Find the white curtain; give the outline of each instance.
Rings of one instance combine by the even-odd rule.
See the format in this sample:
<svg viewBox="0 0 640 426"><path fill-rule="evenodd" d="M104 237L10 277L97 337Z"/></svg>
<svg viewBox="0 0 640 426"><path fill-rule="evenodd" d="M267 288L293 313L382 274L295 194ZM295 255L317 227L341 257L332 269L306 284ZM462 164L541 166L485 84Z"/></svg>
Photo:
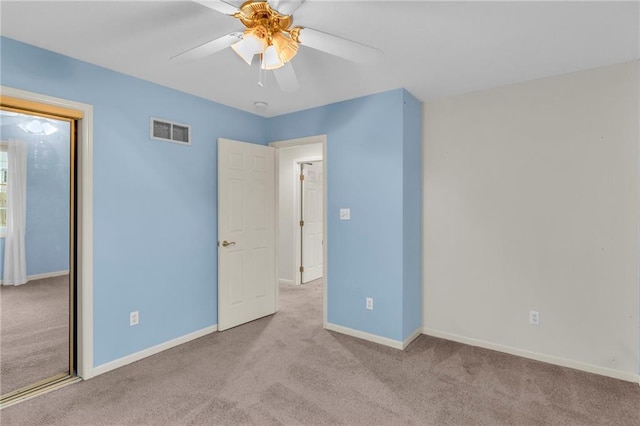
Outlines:
<svg viewBox="0 0 640 426"><path fill-rule="evenodd" d="M26 181L27 145L21 140L9 140L7 150L8 169L7 173L6 201L7 200L6 230L3 277L2 281L3 285L18 285L27 283L25 245L26 211Z"/></svg>

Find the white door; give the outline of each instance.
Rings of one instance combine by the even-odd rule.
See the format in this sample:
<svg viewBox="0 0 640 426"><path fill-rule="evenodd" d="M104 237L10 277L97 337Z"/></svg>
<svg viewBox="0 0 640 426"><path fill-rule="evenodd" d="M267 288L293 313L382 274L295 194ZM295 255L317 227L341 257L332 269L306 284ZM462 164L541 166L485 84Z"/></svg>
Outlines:
<svg viewBox="0 0 640 426"><path fill-rule="evenodd" d="M322 277L323 273L323 171L322 163L318 162L311 163L302 163L302 168L304 179L301 180L302 188L302 202L301 219L302 239L301 243L302 251L302 268L301 282L306 283Z"/></svg>
<svg viewBox="0 0 640 426"><path fill-rule="evenodd" d="M276 312L275 235L275 199L274 148L242 142L219 139L218 146L218 330L224 330Z"/></svg>

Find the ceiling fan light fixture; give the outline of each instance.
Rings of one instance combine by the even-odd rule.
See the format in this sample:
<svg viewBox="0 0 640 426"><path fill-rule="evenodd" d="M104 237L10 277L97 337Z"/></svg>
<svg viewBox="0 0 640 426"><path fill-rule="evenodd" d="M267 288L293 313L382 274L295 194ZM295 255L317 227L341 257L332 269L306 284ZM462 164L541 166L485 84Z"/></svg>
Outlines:
<svg viewBox="0 0 640 426"><path fill-rule="evenodd" d="M264 50L266 43L263 39L255 37L251 32L245 32L243 38L238 42L230 46L247 64L251 65L251 63L255 54L262 53Z"/></svg>
<svg viewBox="0 0 640 426"><path fill-rule="evenodd" d="M283 64L290 61L297 54L298 48L298 44L292 39L281 32L276 32L272 38L272 42L275 47L278 54Z"/></svg>
<svg viewBox="0 0 640 426"><path fill-rule="evenodd" d="M268 70L273 70L281 67L285 64L280 57L276 48L274 45L269 45L264 52L262 60L262 68Z"/></svg>
<svg viewBox="0 0 640 426"><path fill-rule="evenodd" d="M36 135L44 136L48 136L58 131L58 128L53 125L48 121L41 119L33 119L33 120L22 122L16 125L24 132Z"/></svg>

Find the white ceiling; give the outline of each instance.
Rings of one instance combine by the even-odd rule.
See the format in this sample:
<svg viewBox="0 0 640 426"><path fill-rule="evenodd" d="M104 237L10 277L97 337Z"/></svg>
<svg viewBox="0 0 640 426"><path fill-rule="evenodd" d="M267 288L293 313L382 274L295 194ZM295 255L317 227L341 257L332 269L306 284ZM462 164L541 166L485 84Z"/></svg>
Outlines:
<svg viewBox="0 0 640 426"><path fill-rule="evenodd" d="M289 94L279 90L272 75L268 74L266 87L258 88L258 64L249 67L230 48L202 60L184 63L168 60L175 54L243 27L238 21L193 2L144 1L140 2L88 1L0 2L2 35L237 108L268 117L402 87L422 101L632 60L640 58L640 2L536 2L511 2L347 1L307 0L294 14L294 25L306 26L375 47L385 52L384 61L375 65L360 65L303 46L292 61L301 87ZM262 112L255 109L254 101L266 101L269 107Z"/></svg>

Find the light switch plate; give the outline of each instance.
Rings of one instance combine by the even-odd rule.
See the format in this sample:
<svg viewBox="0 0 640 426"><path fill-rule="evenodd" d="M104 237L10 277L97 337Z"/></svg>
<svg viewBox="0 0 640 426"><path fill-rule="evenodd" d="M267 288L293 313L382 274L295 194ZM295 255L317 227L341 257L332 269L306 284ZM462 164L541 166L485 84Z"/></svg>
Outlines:
<svg viewBox="0 0 640 426"><path fill-rule="evenodd" d="M348 208L341 208L340 211L340 219L343 220L350 220L350 209Z"/></svg>

